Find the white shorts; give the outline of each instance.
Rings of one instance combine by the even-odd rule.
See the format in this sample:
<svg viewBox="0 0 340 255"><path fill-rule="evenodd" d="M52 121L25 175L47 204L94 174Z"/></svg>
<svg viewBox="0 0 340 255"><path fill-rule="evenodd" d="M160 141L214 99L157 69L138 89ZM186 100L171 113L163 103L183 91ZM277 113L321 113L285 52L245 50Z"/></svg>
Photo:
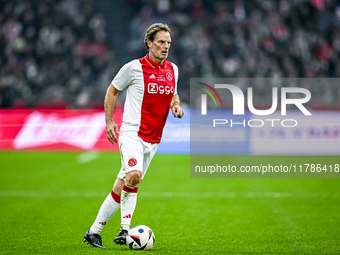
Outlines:
<svg viewBox="0 0 340 255"><path fill-rule="evenodd" d="M138 170L142 172L142 177L143 179L151 162L157 150L159 143L149 143L143 140L134 132L125 132L119 135L119 144L122 166L117 177L124 180L127 173L133 170Z"/></svg>

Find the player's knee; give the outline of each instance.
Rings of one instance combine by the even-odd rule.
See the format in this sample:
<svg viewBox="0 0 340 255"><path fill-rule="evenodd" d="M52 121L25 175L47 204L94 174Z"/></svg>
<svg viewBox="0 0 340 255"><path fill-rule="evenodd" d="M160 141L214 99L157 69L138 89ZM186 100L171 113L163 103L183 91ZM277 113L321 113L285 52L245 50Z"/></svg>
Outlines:
<svg viewBox="0 0 340 255"><path fill-rule="evenodd" d="M126 185L130 186L131 187L138 188L141 181L142 176L141 172L137 170L134 170L130 172L126 175Z"/></svg>

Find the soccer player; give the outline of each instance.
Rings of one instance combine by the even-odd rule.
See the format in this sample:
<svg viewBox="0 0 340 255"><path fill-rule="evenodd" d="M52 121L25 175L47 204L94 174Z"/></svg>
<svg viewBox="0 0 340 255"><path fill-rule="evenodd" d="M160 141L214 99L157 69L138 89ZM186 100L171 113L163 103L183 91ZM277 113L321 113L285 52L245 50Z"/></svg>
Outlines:
<svg viewBox="0 0 340 255"><path fill-rule="evenodd" d="M144 40L149 53L142 58L133 60L122 67L112 81L107 90L104 104L106 120L107 138L112 144L117 142L118 127L113 118L114 106L119 92L127 87L127 94L124 108L123 121L119 133L119 145L122 165L111 192L104 201L93 224L84 237L84 241L95 247L105 248L102 244L100 233L111 217L121 208L121 227L120 232L114 240L115 244L126 244L126 237L136 205L138 189L161 140L163 130L170 108L174 117L182 118L184 114L177 92L178 70L176 65L166 60L169 52L171 41L171 31L167 25L160 23L154 23L147 29Z"/></svg>

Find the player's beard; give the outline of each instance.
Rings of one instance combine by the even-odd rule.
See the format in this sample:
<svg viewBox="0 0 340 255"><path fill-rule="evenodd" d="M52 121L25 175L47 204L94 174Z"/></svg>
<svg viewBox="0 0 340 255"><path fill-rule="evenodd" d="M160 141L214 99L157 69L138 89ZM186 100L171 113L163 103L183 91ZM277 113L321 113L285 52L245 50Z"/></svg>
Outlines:
<svg viewBox="0 0 340 255"><path fill-rule="evenodd" d="M161 51L160 54L157 54L153 48L152 51L152 52L155 57L156 58L160 60L165 60L167 58L168 54L168 52L165 56L161 54Z"/></svg>

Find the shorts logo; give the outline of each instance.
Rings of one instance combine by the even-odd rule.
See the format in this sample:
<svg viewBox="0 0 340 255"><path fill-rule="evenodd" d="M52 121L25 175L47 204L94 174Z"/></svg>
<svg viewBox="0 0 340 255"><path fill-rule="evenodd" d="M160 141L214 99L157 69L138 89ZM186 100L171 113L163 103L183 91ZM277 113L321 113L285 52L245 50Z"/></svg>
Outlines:
<svg viewBox="0 0 340 255"><path fill-rule="evenodd" d="M173 79L173 77L171 73L169 72L166 73L166 78L170 81L174 80Z"/></svg>
<svg viewBox="0 0 340 255"><path fill-rule="evenodd" d="M133 157L129 159L128 164L131 168L132 167L136 166L137 162L136 158Z"/></svg>

